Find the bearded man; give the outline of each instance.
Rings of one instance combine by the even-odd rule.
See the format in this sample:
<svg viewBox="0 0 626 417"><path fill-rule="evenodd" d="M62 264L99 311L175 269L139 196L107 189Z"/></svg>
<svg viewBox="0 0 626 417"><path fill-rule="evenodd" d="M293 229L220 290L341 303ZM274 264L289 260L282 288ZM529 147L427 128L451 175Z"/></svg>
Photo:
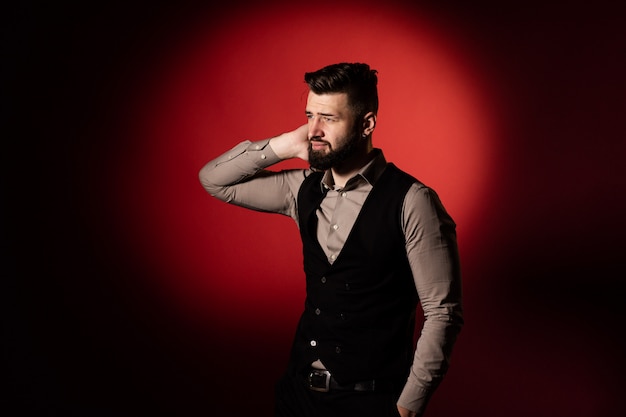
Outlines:
<svg viewBox="0 0 626 417"><path fill-rule="evenodd" d="M305 307L297 328L286 373L276 384L275 416L279 417L422 416L431 397L447 371L453 346L463 324L460 269L454 222L433 190L387 161L381 150L373 147L372 136L376 126L378 109L377 72L364 63L338 63L304 75L309 90L305 112L308 123L292 131L257 142L245 141L205 165L200 172L200 182L210 194L226 202L255 210L291 216L297 224L302 238L306 292ZM292 157L309 162L310 168L272 171L266 168ZM413 344L417 303L422 307L424 322L417 344Z"/></svg>

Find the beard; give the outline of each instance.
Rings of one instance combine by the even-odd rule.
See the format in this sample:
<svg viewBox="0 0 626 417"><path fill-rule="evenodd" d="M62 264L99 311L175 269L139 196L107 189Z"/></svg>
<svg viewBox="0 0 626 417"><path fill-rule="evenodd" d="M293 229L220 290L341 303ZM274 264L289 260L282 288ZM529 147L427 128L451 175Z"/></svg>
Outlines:
<svg viewBox="0 0 626 417"><path fill-rule="evenodd" d="M316 140L315 138L311 139L308 150L308 160L312 168L324 171L341 164L351 156L353 155L361 136L359 132L355 130L349 134L344 143L336 149L332 149L328 152L318 151L312 149L312 142Z"/></svg>

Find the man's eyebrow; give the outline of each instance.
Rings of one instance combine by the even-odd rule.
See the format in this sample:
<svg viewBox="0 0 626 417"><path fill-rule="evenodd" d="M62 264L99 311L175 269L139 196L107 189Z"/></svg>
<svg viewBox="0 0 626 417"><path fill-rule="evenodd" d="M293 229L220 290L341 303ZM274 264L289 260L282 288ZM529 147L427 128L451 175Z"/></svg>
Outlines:
<svg viewBox="0 0 626 417"><path fill-rule="evenodd" d="M333 117L338 117L338 114L328 113L318 112L317 114L322 116ZM306 109L305 114L309 115L314 113Z"/></svg>

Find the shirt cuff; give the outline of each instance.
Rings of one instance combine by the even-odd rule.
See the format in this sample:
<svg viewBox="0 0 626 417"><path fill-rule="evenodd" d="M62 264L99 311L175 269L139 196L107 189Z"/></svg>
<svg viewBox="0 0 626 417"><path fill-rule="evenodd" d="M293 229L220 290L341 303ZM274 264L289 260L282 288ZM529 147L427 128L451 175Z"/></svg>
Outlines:
<svg viewBox="0 0 626 417"><path fill-rule="evenodd" d="M430 396L430 392L410 382L407 382L397 402L398 405L411 411L416 412L418 417L423 415Z"/></svg>
<svg viewBox="0 0 626 417"><path fill-rule="evenodd" d="M281 160L275 153L269 144L269 138L261 141L251 142L249 144L244 151L259 168L264 168L277 163L281 161Z"/></svg>

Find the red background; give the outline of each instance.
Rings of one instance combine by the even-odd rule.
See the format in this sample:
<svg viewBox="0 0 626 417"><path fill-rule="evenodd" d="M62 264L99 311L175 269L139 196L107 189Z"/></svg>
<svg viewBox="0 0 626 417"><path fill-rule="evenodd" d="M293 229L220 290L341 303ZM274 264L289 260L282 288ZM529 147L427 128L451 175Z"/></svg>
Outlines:
<svg viewBox="0 0 626 417"><path fill-rule="evenodd" d="M292 220L231 207L207 196L196 176L203 163L242 140L265 138L305 123L303 73L337 61L365 61L379 71L381 108L374 140L390 160L435 188L458 224L463 269L467 323L457 345L449 375L432 400L428 416L611 416L626 412L620 399L624 381L623 241L626 82L626 46L618 7L489 3L389 1L384 4L369 2L265 3L262 7L238 1L221 7L181 3L176 6L21 6L10 13L4 39L9 58L6 75L8 139L3 158L3 232L6 242L5 362L8 387L3 404L14 415L272 415L272 384L283 369L304 295L300 242Z"/></svg>

